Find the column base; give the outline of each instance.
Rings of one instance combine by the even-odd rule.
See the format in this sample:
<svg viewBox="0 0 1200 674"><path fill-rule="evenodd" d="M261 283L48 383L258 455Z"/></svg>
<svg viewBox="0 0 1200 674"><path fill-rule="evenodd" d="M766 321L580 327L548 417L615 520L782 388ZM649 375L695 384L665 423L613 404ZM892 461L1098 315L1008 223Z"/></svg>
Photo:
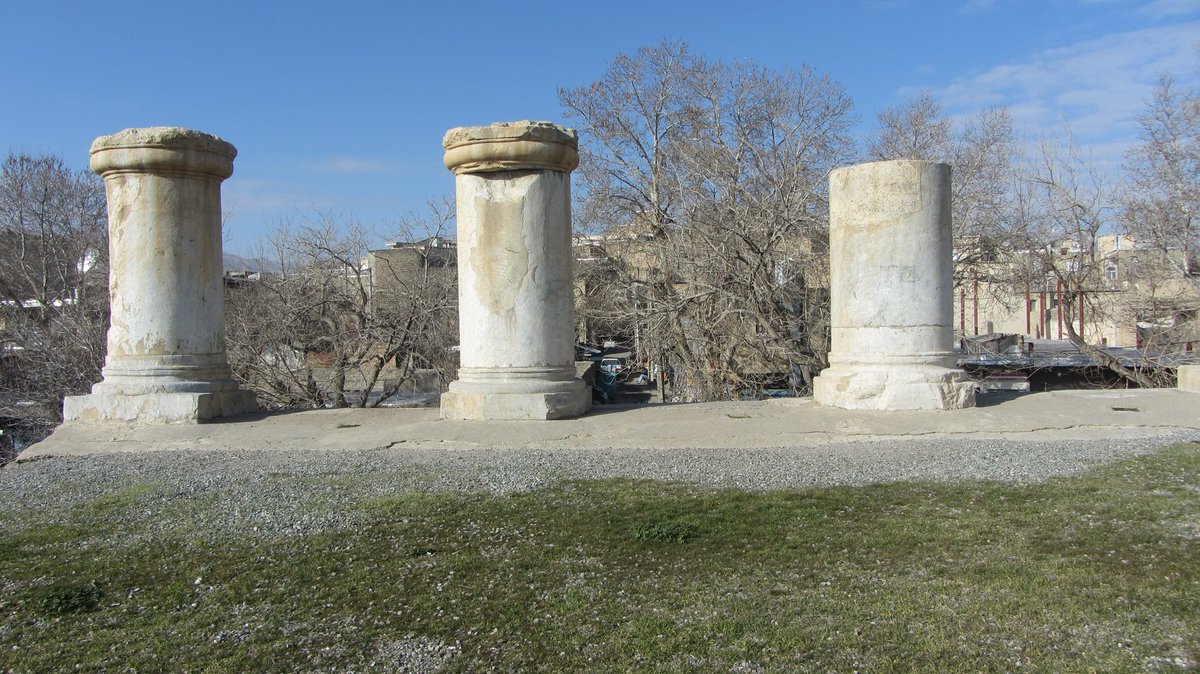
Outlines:
<svg viewBox="0 0 1200 674"><path fill-rule="evenodd" d="M575 380L567 391L535 392L505 392L475 389L461 381L452 382L449 390L441 395L441 418L449 420L547 420L562 419L581 416L591 409L591 395L583 381ZM556 388L563 388L563 382L558 382Z"/></svg>
<svg viewBox="0 0 1200 674"><path fill-rule="evenodd" d="M827 368L813 381L814 397L820 405L857 410L947 410L974 407L976 386L962 370L926 365L906 366L862 366L844 365Z"/></svg>
<svg viewBox="0 0 1200 674"><path fill-rule="evenodd" d="M97 422L102 421L133 421L149 423L199 423L219 417L229 417L255 412L259 410L254 393L242 390L229 390L213 392L162 392L138 394L98 393L76 396L69 396L64 399L63 416L65 421Z"/></svg>
<svg viewBox="0 0 1200 674"><path fill-rule="evenodd" d="M1200 364L1180 365L1177 370L1177 388L1180 390L1200 393Z"/></svg>

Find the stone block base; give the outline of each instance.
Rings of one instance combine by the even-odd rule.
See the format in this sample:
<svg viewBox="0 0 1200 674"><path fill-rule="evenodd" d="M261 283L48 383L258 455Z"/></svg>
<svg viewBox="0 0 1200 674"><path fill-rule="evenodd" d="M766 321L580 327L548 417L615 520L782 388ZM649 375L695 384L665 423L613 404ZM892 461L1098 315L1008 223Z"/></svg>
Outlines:
<svg viewBox="0 0 1200 674"><path fill-rule="evenodd" d="M591 409L591 394L581 380L574 391L537 393L528 392L510 393L487 391L454 390L456 382L441 397L441 418L449 420L547 420L571 418L583 415Z"/></svg>
<svg viewBox="0 0 1200 674"><path fill-rule="evenodd" d="M198 423L220 417L229 417L259 411L253 392L239 390L215 392L171 392L127 395L108 393L96 393L78 396L69 396L64 399L64 421L96 422L101 421L134 421L150 423Z"/></svg>
<svg viewBox="0 0 1200 674"><path fill-rule="evenodd" d="M857 410L943 410L967 408L975 405L975 385L963 371L935 366L852 367L836 366L824 371L814 379L814 398L820 405Z"/></svg>
<svg viewBox="0 0 1200 674"><path fill-rule="evenodd" d="M1183 365L1177 368L1177 388L1180 390L1200 393L1200 365Z"/></svg>

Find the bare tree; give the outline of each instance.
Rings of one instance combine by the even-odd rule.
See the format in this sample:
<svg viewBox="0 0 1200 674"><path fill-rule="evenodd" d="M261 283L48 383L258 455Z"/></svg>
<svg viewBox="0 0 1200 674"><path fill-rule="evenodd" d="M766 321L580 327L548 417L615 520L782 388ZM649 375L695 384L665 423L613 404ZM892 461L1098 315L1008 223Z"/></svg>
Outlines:
<svg viewBox="0 0 1200 674"><path fill-rule="evenodd" d="M1019 161L1010 113L1006 108L988 108L957 125L944 115L941 107L926 91L906 103L878 113L879 130L868 142L868 156L874 160L909 159L944 162L952 165L952 213L956 285L984 276L993 277L1000 268L994 264L1004 251L1013 226L1014 197L1020 172Z"/></svg>
<svg viewBox="0 0 1200 674"><path fill-rule="evenodd" d="M1125 171L1131 188L1126 194L1123 218L1126 231L1136 236L1138 241L1162 252L1177 275L1194 283L1200 283L1200 115L1200 96L1193 92L1180 92L1172 77L1165 74L1148 104L1148 108L1139 118L1141 129L1141 142L1126 154Z"/></svg>
<svg viewBox="0 0 1200 674"><path fill-rule="evenodd" d="M1129 280L1131 318L1150 327L1142 336L1153 349L1167 351L1200 338L1200 214L1200 94L1181 91L1171 76L1164 75L1139 119L1142 141L1127 152L1124 169L1128 185L1122 204L1121 221L1124 231L1132 237L1137 252L1127 257L1124 271Z"/></svg>
<svg viewBox="0 0 1200 674"><path fill-rule="evenodd" d="M0 414L36 440L61 420L62 398L67 395L86 393L99 378L105 351L105 332L108 322L106 201L102 181L88 171L70 171L58 157L9 154L0 168Z"/></svg>
<svg viewBox="0 0 1200 674"><path fill-rule="evenodd" d="M450 349L457 339L457 303L453 246L442 234L453 216L444 206L421 221L410 219L402 225L401 243L387 251L368 251L369 234L356 224L344 225L325 215L295 227L279 227L272 237L273 254L259 254L276 259L279 270L239 284L227 291L227 343L234 374L255 391L261 401L273 407L376 406L399 390L418 370L432 370L443 383L454 376L454 356Z"/></svg>
<svg viewBox="0 0 1200 674"><path fill-rule="evenodd" d="M1099 238L1108 230L1115 215L1119 192L1108 175L1099 169L1071 139L1065 146L1053 140L1043 141L1038 163L1031 168L1021 193L1023 227L1015 238L1028 262L1024 268L1032 275L1031 282L1043 284L1043 288L1057 299L1059 315L1067 318L1061 322L1071 342L1101 365L1128 381L1143 387L1162 385L1164 379L1152 369L1124 364L1107 350L1090 343L1080 331L1085 321L1080 317L1077 330L1075 316L1090 316L1095 321L1113 318L1122 305L1113 302Z"/></svg>
<svg viewBox="0 0 1200 674"><path fill-rule="evenodd" d="M1059 314L1070 341L1106 368L1139 387L1170 385L1169 370L1153 366L1155 357L1195 339L1200 296L1196 259L1198 226L1195 213L1200 204L1200 111L1196 95L1179 93L1170 77L1164 77L1140 119L1143 141L1127 153L1123 185L1095 166L1068 136L1066 146L1053 141L1043 143L1039 162L1028 171L1013 220L1024 225L1013 229L1014 250L1027 254L1029 279L1057 297ZM1143 356L1140 364L1124 363L1080 333L1086 316L1096 322L1136 327ZM1123 246L1102 246L1102 240L1122 240L1113 235L1118 224L1123 227Z"/></svg>
<svg viewBox="0 0 1200 674"><path fill-rule="evenodd" d="M763 386L781 371L795 374L802 389L827 362L827 172L852 157L850 100L837 82L809 68L778 72L747 63L729 66L693 56L683 44L669 42L616 58L604 78L586 87L559 91L568 118L577 120L582 132L581 212L589 231L603 231L589 245L609 248L609 312L621 311L632 317L642 356L663 355L687 383L685 398L716 399Z"/></svg>
<svg viewBox="0 0 1200 674"><path fill-rule="evenodd" d="M933 100L928 91L923 91L913 99L901 105L877 112L878 131L868 140L867 154L873 160L908 159L934 161L948 161L954 154L951 121L943 115L942 106Z"/></svg>

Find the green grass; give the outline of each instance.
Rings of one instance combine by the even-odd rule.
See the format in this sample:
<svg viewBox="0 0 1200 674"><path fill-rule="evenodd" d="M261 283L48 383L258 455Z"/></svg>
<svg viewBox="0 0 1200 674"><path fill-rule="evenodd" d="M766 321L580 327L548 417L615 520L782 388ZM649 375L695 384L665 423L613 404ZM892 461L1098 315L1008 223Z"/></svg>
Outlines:
<svg viewBox="0 0 1200 674"><path fill-rule="evenodd" d="M755 493L623 480L576 482L516 495L402 493L361 503L357 528L306 536L230 536L214 545L209 534L189 526L188 509L221 507L213 495L171 505L172 523L154 521L141 500L157 498L158 485L137 485L74 509L66 519L23 514L0 529L0 668L15 671L95 670L212 671L387 671L389 643L422 638L458 648L446 671L977 671L1112 672L1179 671L1200 665L1200 446L1184 446L1030 487L984 482L922 483Z"/></svg>

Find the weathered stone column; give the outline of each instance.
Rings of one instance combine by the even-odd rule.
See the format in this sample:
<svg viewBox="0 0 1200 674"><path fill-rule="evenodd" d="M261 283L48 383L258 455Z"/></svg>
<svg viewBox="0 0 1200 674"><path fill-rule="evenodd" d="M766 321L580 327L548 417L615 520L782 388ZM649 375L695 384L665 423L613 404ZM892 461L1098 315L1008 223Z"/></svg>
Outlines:
<svg viewBox="0 0 1200 674"><path fill-rule="evenodd" d="M578 164L576 131L544 122L516 122L452 129L444 136L445 166L456 174L461 363L458 378L440 400L443 419L555 419L581 415L590 408L591 394L576 376L574 357L573 286L569 174Z"/></svg>
<svg viewBox="0 0 1200 674"><path fill-rule="evenodd" d="M974 406L974 386L956 365L953 343L953 273L949 165L928 162L900 160L865 164L834 170L830 176L831 338L830 366L814 380L814 396L820 404L850 409L908 410L913 409L953 409Z"/></svg>
<svg viewBox="0 0 1200 674"><path fill-rule="evenodd" d="M220 183L231 175L236 151L231 144L206 133L171 127L134 128L96 139L91 147L91 168L105 180L109 218L111 324L107 338L108 349L102 381L93 386L91 395L68 397L64 403L65 420L132 420L154 422L195 422L257 410L254 394L238 389L227 363L224 336L224 311Z"/></svg>

